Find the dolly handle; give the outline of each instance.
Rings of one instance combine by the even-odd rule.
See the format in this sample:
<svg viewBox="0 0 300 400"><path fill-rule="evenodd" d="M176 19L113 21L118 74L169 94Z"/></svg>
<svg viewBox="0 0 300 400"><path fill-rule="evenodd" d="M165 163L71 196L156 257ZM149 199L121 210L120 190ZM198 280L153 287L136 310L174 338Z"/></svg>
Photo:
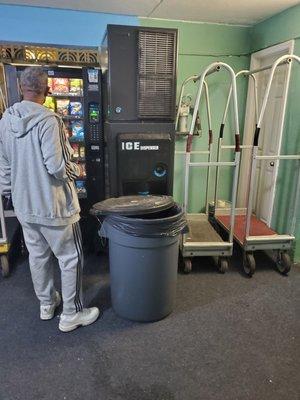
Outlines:
<svg viewBox="0 0 300 400"><path fill-rule="evenodd" d="M208 132L209 138L209 144L210 146L213 142L213 133L211 129L210 128Z"/></svg>
<svg viewBox="0 0 300 400"><path fill-rule="evenodd" d="M258 146L259 138L260 131L260 127L256 126L254 136L254 140L253 144L254 146Z"/></svg>
<svg viewBox="0 0 300 400"><path fill-rule="evenodd" d="M192 147L193 135L188 135L187 141L186 144L186 152L189 153L191 152Z"/></svg>
<svg viewBox="0 0 300 400"><path fill-rule="evenodd" d="M240 144L240 136L241 135L237 134L235 136L235 152L238 153L241 151Z"/></svg>
<svg viewBox="0 0 300 400"><path fill-rule="evenodd" d="M220 139L223 138L224 133L224 129L225 125L224 123L221 123L220 127L219 136Z"/></svg>

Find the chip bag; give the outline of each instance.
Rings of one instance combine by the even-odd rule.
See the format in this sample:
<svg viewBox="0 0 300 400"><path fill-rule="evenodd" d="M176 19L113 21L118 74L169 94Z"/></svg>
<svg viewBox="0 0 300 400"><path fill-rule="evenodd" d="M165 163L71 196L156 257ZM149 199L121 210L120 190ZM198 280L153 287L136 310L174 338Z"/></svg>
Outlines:
<svg viewBox="0 0 300 400"><path fill-rule="evenodd" d="M44 103L44 106L51 110L55 112L56 107L55 100L54 101L53 97L47 96Z"/></svg>
<svg viewBox="0 0 300 400"><path fill-rule="evenodd" d="M57 107L57 113L62 116L65 116L69 115L69 109L70 101L65 99L59 99L56 101Z"/></svg>
<svg viewBox="0 0 300 400"><path fill-rule="evenodd" d="M80 96L82 95L82 79L75 79L71 78L70 80L69 78L69 88L70 94Z"/></svg>
<svg viewBox="0 0 300 400"><path fill-rule="evenodd" d="M72 102L71 100L70 105L70 115L81 117L83 114L82 103L80 102Z"/></svg>
<svg viewBox="0 0 300 400"><path fill-rule="evenodd" d="M55 94L62 94L69 93L69 79L67 78L52 78L52 92Z"/></svg>
<svg viewBox="0 0 300 400"><path fill-rule="evenodd" d="M72 124L72 139L83 140L84 140L84 130L83 121L73 121Z"/></svg>

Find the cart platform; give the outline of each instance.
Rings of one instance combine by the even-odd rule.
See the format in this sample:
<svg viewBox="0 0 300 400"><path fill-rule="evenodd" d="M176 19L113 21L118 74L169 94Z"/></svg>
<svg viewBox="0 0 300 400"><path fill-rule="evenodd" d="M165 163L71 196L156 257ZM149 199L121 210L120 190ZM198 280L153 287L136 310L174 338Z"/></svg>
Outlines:
<svg viewBox="0 0 300 400"><path fill-rule="evenodd" d="M222 238L218 234L208 221L206 216L205 218L200 215L199 218L188 214L187 219L189 228L189 232L186 236L186 242L223 242Z"/></svg>
<svg viewBox="0 0 300 400"><path fill-rule="evenodd" d="M249 236L245 238L246 215L238 215L235 220L234 237L239 244L246 250L266 250L270 249L274 250L278 249L286 250L290 248L295 237L291 235L283 235L278 233L267 226L264 222L260 220L254 215L251 216L250 232ZM216 215L216 220L222 228L223 227L227 232L229 229L230 217L226 215Z"/></svg>
<svg viewBox="0 0 300 400"><path fill-rule="evenodd" d="M252 215L251 217L250 230L250 236L273 236L278 234L266 225L263 221L259 220L256 216ZM246 215L237 215L235 219L234 233L234 237L241 243L245 242L246 219ZM224 215L217 215L216 220L227 230L229 230L230 224L230 216Z"/></svg>
<svg viewBox="0 0 300 400"><path fill-rule="evenodd" d="M216 231L210 223L208 219L206 214L188 214L187 217L189 232L184 235L183 242L183 256L214 256L231 255L232 249L232 243L224 242L220 235Z"/></svg>

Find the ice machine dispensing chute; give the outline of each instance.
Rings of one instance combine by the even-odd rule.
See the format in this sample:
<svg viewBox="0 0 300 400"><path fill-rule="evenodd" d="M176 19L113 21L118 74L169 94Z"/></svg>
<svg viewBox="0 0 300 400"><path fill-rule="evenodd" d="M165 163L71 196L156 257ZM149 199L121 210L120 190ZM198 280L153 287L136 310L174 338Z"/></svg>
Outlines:
<svg viewBox="0 0 300 400"><path fill-rule="evenodd" d="M132 134L128 133L118 134L117 172L118 190L121 195L146 194L168 194L168 190L171 186L172 178L169 173L172 172L172 158L170 153L171 137L170 133L160 133L154 135L150 133L138 133Z"/></svg>

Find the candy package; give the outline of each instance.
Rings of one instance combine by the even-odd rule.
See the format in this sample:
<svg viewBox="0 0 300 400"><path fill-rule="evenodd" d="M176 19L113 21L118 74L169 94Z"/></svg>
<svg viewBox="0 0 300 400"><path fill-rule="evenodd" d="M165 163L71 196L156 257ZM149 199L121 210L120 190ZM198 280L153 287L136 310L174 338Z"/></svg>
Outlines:
<svg viewBox="0 0 300 400"><path fill-rule="evenodd" d="M55 94L62 94L69 93L69 79L67 78L52 78L52 92Z"/></svg>
<svg viewBox="0 0 300 400"><path fill-rule="evenodd" d="M79 157L82 159L86 158L85 157L85 148L84 146L80 146L79 151Z"/></svg>
<svg viewBox="0 0 300 400"><path fill-rule="evenodd" d="M69 88L70 94L74 95L75 96L81 96L82 94L82 79L69 79Z"/></svg>
<svg viewBox="0 0 300 400"><path fill-rule="evenodd" d="M79 140L84 140L84 130L83 121L73 121L71 127L72 125L72 138Z"/></svg>
<svg viewBox="0 0 300 400"><path fill-rule="evenodd" d="M72 128L69 121L64 121L65 131L67 138L70 138L72 135Z"/></svg>
<svg viewBox="0 0 300 400"><path fill-rule="evenodd" d="M81 171L80 172L80 176L81 178L85 178L86 176L86 170L85 163L81 163L80 166Z"/></svg>
<svg viewBox="0 0 300 400"><path fill-rule="evenodd" d="M70 115L81 117L83 114L82 103L80 102L70 102Z"/></svg>
<svg viewBox="0 0 300 400"><path fill-rule="evenodd" d="M72 143L71 145L73 149L74 153L73 152L73 157L74 159L78 159L79 157L79 145L75 143Z"/></svg>
<svg viewBox="0 0 300 400"><path fill-rule="evenodd" d="M58 99L56 103L57 103L57 112L59 115L66 116L69 114L69 109L70 101L65 99Z"/></svg>
<svg viewBox="0 0 300 400"><path fill-rule="evenodd" d="M83 181L76 181L76 185L77 193L84 193L84 194L86 193L85 182Z"/></svg>

